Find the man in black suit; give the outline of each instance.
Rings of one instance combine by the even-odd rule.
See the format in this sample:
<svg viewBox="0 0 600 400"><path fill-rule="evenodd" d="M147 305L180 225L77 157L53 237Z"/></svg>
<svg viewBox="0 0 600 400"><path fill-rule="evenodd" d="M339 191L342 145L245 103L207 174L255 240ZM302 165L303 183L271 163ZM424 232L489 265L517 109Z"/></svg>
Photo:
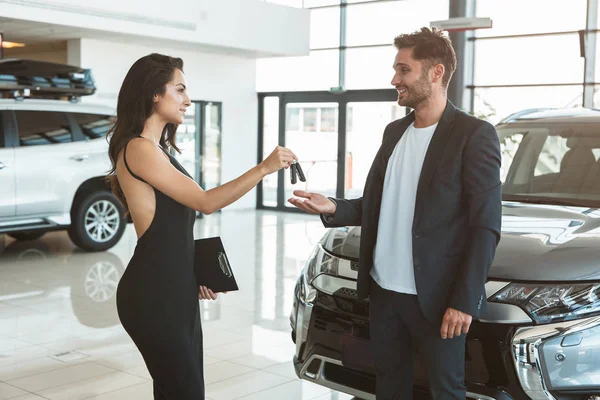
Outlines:
<svg viewBox="0 0 600 400"><path fill-rule="evenodd" d="M370 295L370 333L377 378L376 395L378 400L412 400L413 363L405 360L418 347L429 371L430 387L434 399L465 399L466 392L464 380L465 339L473 317L478 317L486 307L485 284L500 236L501 220L501 184L499 176L501 159L499 141L493 126L455 108L447 99L448 83L456 67L456 56L450 41L442 30L423 28L417 32L395 37L397 51L392 85L398 90L398 104L415 109L409 115L388 125L385 130L382 143L369 172L362 198L350 200L327 198L320 194L297 191L290 203L310 213L319 213L326 227L362 226L361 235L358 280L358 297L364 299Z"/></svg>

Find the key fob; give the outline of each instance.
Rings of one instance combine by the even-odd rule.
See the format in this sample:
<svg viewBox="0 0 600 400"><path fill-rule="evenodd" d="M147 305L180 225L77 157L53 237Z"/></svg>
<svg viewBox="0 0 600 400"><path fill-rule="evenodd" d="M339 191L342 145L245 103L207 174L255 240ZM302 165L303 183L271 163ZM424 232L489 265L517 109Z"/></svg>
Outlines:
<svg viewBox="0 0 600 400"><path fill-rule="evenodd" d="M298 162L295 163L298 176L300 181L302 182L306 182L306 178L304 174L300 163Z"/></svg>
<svg viewBox="0 0 600 400"><path fill-rule="evenodd" d="M290 168L290 174L291 184L293 185L297 183L297 176L296 163L294 162L290 165L289 170Z"/></svg>

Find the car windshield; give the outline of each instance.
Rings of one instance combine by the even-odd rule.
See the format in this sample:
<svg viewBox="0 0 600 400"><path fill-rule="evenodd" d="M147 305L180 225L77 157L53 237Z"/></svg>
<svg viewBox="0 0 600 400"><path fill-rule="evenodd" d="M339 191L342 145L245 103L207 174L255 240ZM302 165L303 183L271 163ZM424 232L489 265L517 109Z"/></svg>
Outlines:
<svg viewBox="0 0 600 400"><path fill-rule="evenodd" d="M600 208L600 124L586 123L561 124L553 123L542 124L538 122L504 124L497 128L500 141L502 157L501 180L503 184L503 200L527 202L541 204L551 204Z"/></svg>

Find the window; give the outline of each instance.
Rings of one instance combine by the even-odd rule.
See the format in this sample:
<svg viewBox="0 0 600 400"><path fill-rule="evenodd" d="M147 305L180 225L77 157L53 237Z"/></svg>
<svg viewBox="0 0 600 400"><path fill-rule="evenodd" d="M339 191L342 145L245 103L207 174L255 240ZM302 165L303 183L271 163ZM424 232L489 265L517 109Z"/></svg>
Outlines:
<svg viewBox="0 0 600 400"><path fill-rule="evenodd" d="M586 0L569 0L569 6L565 7L565 0L503 0L499 2L495 0L477 0L477 17L490 17L493 21L493 28L477 30L477 36L493 36L547 32L577 31L586 27ZM537 15L544 17L538 18L534 17Z"/></svg>
<svg viewBox="0 0 600 400"><path fill-rule="evenodd" d="M407 114L407 109L404 107L400 107L396 102L395 104L391 106L391 120L389 121L394 121L402 118L406 116Z"/></svg>
<svg viewBox="0 0 600 400"><path fill-rule="evenodd" d="M303 129L304 132L316 132L317 130L317 113L318 109L316 108L304 108Z"/></svg>
<svg viewBox="0 0 600 400"><path fill-rule="evenodd" d="M346 111L347 120L346 123L346 131L348 132L352 132L354 128L353 129L354 123L354 107L353 107L349 104Z"/></svg>
<svg viewBox="0 0 600 400"><path fill-rule="evenodd" d="M397 52L394 46L386 46L384 47L362 48L348 48L346 55L346 87L349 89L367 89L378 88L393 89L391 83L394 73L393 66L395 57Z"/></svg>
<svg viewBox="0 0 600 400"><path fill-rule="evenodd" d="M505 134L500 134L501 160L500 180L503 184L506 180L507 175L515 155L525 133L519 132L511 133Z"/></svg>
<svg viewBox="0 0 600 400"><path fill-rule="evenodd" d="M270 58L257 59L257 91L261 92L278 91L319 90L328 90L332 87L337 87L339 83L339 50L319 50L311 52L309 56Z"/></svg>
<svg viewBox="0 0 600 400"><path fill-rule="evenodd" d="M594 108L600 108L600 86L596 85L597 86L594 86L593 98L593 102Z"/></svg>
<svg viewBox="0 0 600 400"><path fill-rule="evenodd" d="M117 118L105 115L94 114L72 113L73 116L79 125L85 137L89 139L93 139L105 137L115 122Z"/></svg>
<svg viewBox="0 0 600 400"><path fill-rule="evenodd" d="M300 108L290 107L288 105L287 110L287 114L286 129L289 131L300 131L300 113L301 109Z"/></svg>
<svg viewBox="0 0 600 400"><path fill-rule="evenodd" d="M347 129L345 163L345 183L344 192L346 198L356 198L362 196L365 183L375 156L381 145L382 136L386 126L391 122L390 117L396 115L405 116L406 109L393 102L350 102L347 106Z"/></svg>
<svg viewBox="0 0 600 400"><path fill-rule="evenodd" d="M329 6L336 5L340 4L340 0L261 0L270 3L277 4L291 7L302 8L308 8Z"/></svg>
<svg viewBox="0 0 600 400"><path fill-rule="evenodd" d="M328 8L311 10L310 31L310 48L313 49L339 47L340 31L340 10L338 6L333 8Z"/></svg>
<svg viewBox="0 0 600 400"><path fill-rule="evenodd" d="M279 143L279 97L265 97L263 107L263 138L262 159L266 159L270 155L273 150ZM266 206L277 207L277 201L278 174L269 174L262 181L262 186L263 200L262 205Z"/></svg>
<svg viewBox="0 0 600 400"><path fill-rule="evenodd" d="M335 5L340 4L340 0L302 0L303 6L306 8Z"/></svg>
<svg viewBox="0 0 600 400"><path fill-rule="evenodd" d="M320 132L337 132L338 108L321 108L321 127Z"/></svg>
<svg viewBox="0 0 600 400"><path fill-rule="evenodd" d="M2 148L6 146L4 136L4 126L2 112L0 112L0 148Z"/></svg>
<svg viewBox="0 0 600 400"><path fill-rule="evenodd" d="M576 199L597 198L600 193L600 185L598 157L600 153L600 137L597 124L589 123L557 124L559 123L538 124L533 117L530 122L524 116L519 123L498 128L501 146L502 160L501 178L504 184L503 194L529 194Z"/></svg>
<svg viewBox="0 0 600 400"><path fill-rule="evenodd" d="M559 173L561 168L561 161L563 160L565 153L569 150L567 146L567 139L559 136L548 136L541 151L535 169L534 176L546 175L547 174Z"/></svg>
<svg viewBox="0 0 600 400"><path fill-rule="evenodd" d="M583 90L581 85L575 86L520 87L475 88L474 113L477 117L484 118L493 123L496 123L513 113L527 109L548 107L555 108L563 108L580 107L582 104L582 98Z"/></svg>
<svg viewBox="0 0 600 400"><path fill-rule="evenodd" d="M577 34L535 37L479 40L475 45L476 62L475 71L475 85L538 84L579 83L583 80L584 60L580 55L580 49L579 38Z"/></svg>
<svg viewBox="0 0 600 400"><path fill-rule="evenodd" d="M286 125L285 136L285 146L291 148L297 154L306 178L306 182L299 182L295 185L291 185L288 172L283 188L284 200L293 197L293 191L299 189L321 193L327 196L335 196L338 160L337 161L338 143L337 123L339 112L339 104L332 102L317 103L311 102L307 103L286 103L286 113L299 111L299 122L300 130L290 129ZM279 205L289 206L285 203Z"/></svg>
<svg viewBox="0 0 600 400"><path fill-rule="evenodd" d="M263 0L269 3L299 8L302 8L303 4L302 3L303 0Z"/></svg>
<svg viewBox="0 0 600 400"><path fill-rule="evenodd" d="M413 32L424 26L429 26L431 21L448 19L449 9L448 0L411 0L407 1L393 1L347 5L347 46L393 44L394 38L400 34ZM391 68L393 60L386 62L386 67Z"/></svg>
<svg viewBox="0 0 600 400"><path fill-rule="evenodd" d="M31 111L16 111L17 122L19 133L20 146L27 146L53 144L64 143L68 143L72 141L72 132L67 118L65 113L59 112Z"/></svg>
<svg viewBox="0 0 600 400"><path fill-rule="evenodd" d="M312 106L306 107L300 104L287 104L286 109L286 132L307 133L334 132L338 132L338 107L326 107L320 104Z"/></svg>

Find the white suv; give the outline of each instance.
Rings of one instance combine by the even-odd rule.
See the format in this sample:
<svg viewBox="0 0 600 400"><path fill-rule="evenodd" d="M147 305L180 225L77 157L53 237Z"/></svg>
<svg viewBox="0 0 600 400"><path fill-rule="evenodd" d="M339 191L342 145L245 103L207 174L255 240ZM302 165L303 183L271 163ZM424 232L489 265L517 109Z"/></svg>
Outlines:
<svg viewBox="0 0 600 400"><path fill-rule="evenodd" d="M0 233L6 233L17 240L30 240L38 238L48 231L66 229L74 244L87 251L101 251L111 248L120 240L127 222L123 206L110 191L104 179L111 164L107 155L108 145L104 137L114 122L113 110L104 106L96 106L64 100L1 98L0 103ZM6 75L0 62L0 93L3 92L2 77Z"/></svg>

